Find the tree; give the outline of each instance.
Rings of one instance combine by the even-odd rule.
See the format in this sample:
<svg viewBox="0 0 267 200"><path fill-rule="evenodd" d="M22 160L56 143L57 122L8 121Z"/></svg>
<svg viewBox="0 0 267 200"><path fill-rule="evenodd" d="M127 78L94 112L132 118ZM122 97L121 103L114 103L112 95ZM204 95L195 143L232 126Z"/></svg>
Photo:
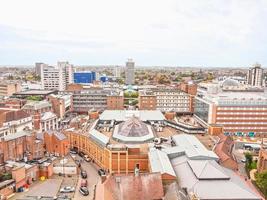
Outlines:
<svg viewBox="0 0 267 200"><path fill-rule="evenodd" d="M255 178L256 176L256 183L261 190L265 196L266 198L267 196L267 171L265 171L261 173L256 173Z"/></svg>
<svg viewBox="0 0 267 200"><path fill-rule="evenodd" d="M37 101L41 101L42 99L42 97L38 96L31 96L27 97L27 100Z"/></svg>
<svg viewBox="0 0 267 200"><path fill-rule="evenodd" d="M248 153L245 153L246 162L246 166L249 167L251 166L253 160L252 155L253 154L246 152Z"/></svg>

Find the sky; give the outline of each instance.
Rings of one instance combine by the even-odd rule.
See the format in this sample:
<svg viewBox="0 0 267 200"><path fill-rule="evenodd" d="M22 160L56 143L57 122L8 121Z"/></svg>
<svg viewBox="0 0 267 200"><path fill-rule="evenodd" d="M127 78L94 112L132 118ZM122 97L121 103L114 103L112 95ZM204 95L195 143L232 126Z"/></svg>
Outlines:
<svg viewBox="0 0 267 200"><path fill-rule="evenodd" d="M247 67L257 62L261 63L263 67L267 66L267 0L130 0L22 0L0 0L0 65L32 65L36 62L41 62L53 64L59 61L67 60L75 65L123 65L128 58L133 58L137 65L144 66L162 65L175 66L231 67Z"/></svg>

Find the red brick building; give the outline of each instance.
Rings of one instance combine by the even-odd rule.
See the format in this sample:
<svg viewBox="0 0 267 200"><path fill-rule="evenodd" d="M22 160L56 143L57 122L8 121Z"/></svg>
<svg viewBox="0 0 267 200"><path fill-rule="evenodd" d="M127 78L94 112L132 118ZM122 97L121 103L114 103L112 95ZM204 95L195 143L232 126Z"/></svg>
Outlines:
<svg viewBox="0 0 267 200"><path fill-rule="evenodd" d="M257 170L258 172L262 172L267 170L267 149L265 148L261 148L261 151L260 149L257 165Z"/></svg>
<svg viewBox="0 0 267 200"><path fill-rule="evenodd" d="M43 143L42 141L36 138L36 134L30 131L24 130L26 131L22 131L8 135L1 139L0 144L0 163L3 163L9 160L17 161L22 159L27 158L27 160L30 160L43 157L44 156L44 152Z"/></svg>
<svg viewBox="0 0 267 200"><path fill-rule="evenodd" d="M124 99L123 95L109 95L111 96L107 96L107 109L112 110L123 110L124 108Z"/></svg>
<svg viewBox="0 0 267 200"><path fill-rule="evenodd" d="M53 154L60 156L64 156L68 154L69 152L69 141L68 139L63 133L55 131L46 131L44 134L44 142L46 151Z"/></svg>

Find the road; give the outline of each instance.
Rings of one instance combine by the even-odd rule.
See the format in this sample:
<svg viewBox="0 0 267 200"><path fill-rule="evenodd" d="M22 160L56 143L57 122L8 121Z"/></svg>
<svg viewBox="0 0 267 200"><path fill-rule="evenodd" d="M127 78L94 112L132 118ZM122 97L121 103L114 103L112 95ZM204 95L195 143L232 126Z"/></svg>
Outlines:
<svg viewBox="0 0 267 200"><path fill-rule="evenodd" d="M245 168L245 163L240 160L244 160L245 158L244 153L242 149L235 149L235 146L233 149L233 152L232 152L236 159L238 166L239 173L246 178L248 178Z"/></svg>
<svg viewBox="0 0 267 200"><path fill-rule="evenodd" d="M83 161L81 165L81 168L87 172L87 177L89 193L89 196L83 196L79 191L80 184L82 179L79 173L79 177L78 182L74 196L74 199L77 200L93 200L94 194L95 185L100 181L100 177L97 172L97 170L98 170L96 165L89 162ZM81 156L80 158L77 154L76 159L81 159Z"/></svg>

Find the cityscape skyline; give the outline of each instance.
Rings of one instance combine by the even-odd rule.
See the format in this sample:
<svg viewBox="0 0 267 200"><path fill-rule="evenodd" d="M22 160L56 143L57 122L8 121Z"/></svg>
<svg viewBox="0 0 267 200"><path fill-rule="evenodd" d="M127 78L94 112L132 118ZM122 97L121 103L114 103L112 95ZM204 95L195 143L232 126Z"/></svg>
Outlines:
<svg viewBox="0 0 267 200"><path fill-rule="evenodd" d="M231 1L227 4L220 0L216 1L203 1L197 3L193 1L184 2L171 0L162 2L158 1L148 1L144 2L138 1L131 3L118 0L112 3L104 0L97 2L78 2L71 1L67 2L59 1L55 2L49 1L43 3L31 1L22 2L14 0L6 2L0 2L0 55L1 65L29 65L39 61L52 64L55 60L65 60L82 65L89 64L94 65L107 64L111 65L124 64L125 58L132 57L139 64L145 66L161 65L166 66L193 66L218 67L249 66L256 62L261 63L263 67L267 65L266 50L266 40L265 36L267 31L264 25L266 21L267 0L248 1Z"/></svg>

